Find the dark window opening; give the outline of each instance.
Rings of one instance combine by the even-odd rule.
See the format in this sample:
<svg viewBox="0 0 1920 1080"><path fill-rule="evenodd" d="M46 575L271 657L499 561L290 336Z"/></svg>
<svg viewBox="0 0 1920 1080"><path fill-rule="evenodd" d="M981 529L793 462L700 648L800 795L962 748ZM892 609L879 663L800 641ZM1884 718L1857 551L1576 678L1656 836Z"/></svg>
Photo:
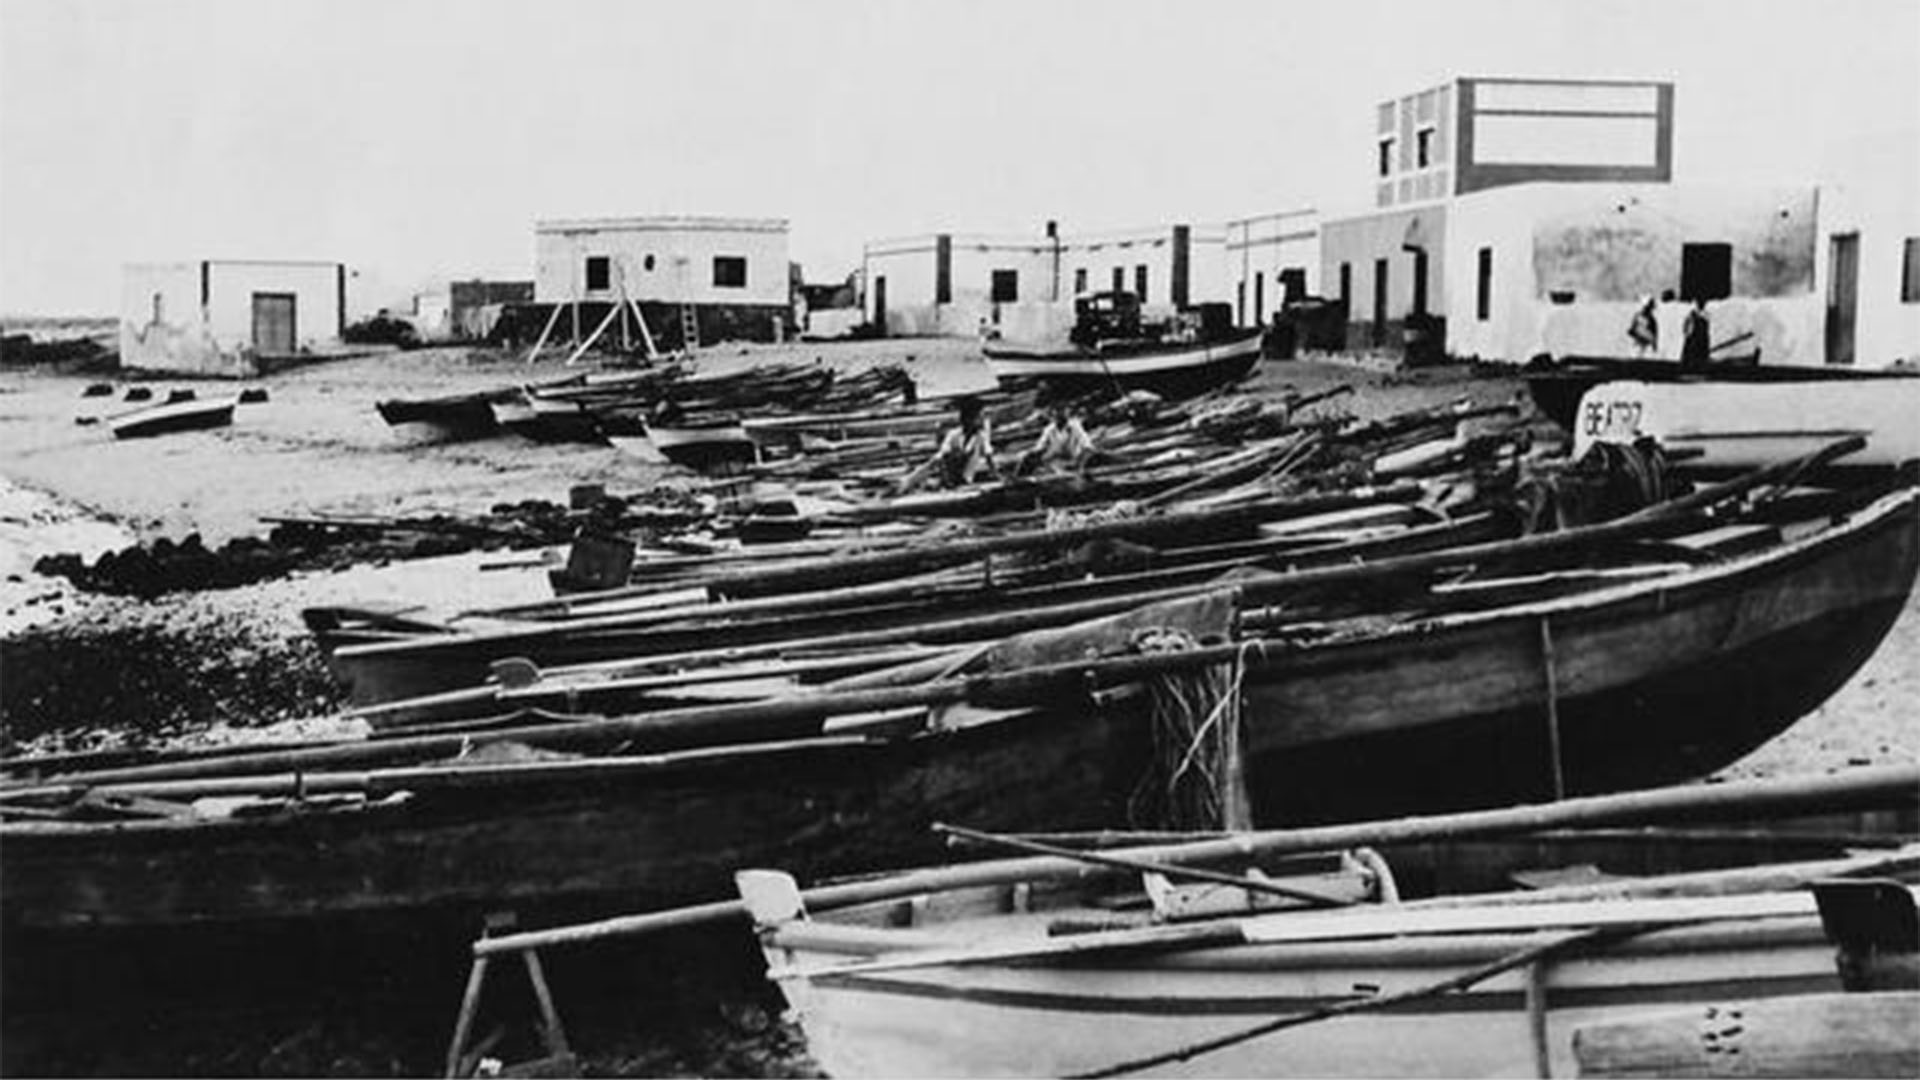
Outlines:
<svg viewBox="0 0 1920 1080"><path fill-rule="evenodd" d="M1278 278L1282 291L1281 303L1293 303L1304 299L1306 295L1306 272L1304 268L1292 267L1281 270Z"/></svg>
<svg viewBox="0 0 1920 1080"><path fill-rule="evenodd" d="M1146 303L1148 299L1148 266L1138 264L1135 268L1135 293L1140 303Z"/></svg>
<svg viewBox="0 0 1920 1080"><path fill-rule="evenodd" d="M1088 272L1086 268L1077 268L1074 272L1074 292L1076 295L1083 294L1087 291L1088 281Z"/></svg>
<svg viewBox="0 0 1920 1080"><path fill-rule="evenodd" d="M1389 138L1380 140L1378 147L1378 176L1383 177L1391 176L1394 145L1394 140Z"/></svg>
<svg viewBox="0 0 1920 1080"><path fill-rule="evenodd" d="M1731 295L1731 245L1724 243L1686 243L1682 247L1681 284L1680 300L1684 301L1724 299Z"/></svg>
<svg viewBox="0 0 1920 1080"><path fill-rule="evenodd" d="M744 257L728 256L714 256L713 261L713 283L714 287L735 288L744 288L747 284L747 261Z"/></svg>
<svg viewBox="0 0 1920 1080"><path fill-rule="evenodd" d="M1571 290L1553 290L1548 293L1550 303L1561 306L1571 305L1575 302L1576 294Z"/></svg>
<svg viewBox="0 0 1920 1080"><path fill-rule="evenodd" d="M1342 262L1339 268L1339 282L1338 299L1342 305L1350 305L1352 288L1352 267L1350 263Z"/></svg>
<svg viewBox="0 0 1920 1080"><path fill-rule="evenodd" d="M1909 237L1904 240L1903 267L1900 300L1904 303L1920 303L1920 237Z"/></svg>
<svg viewBox="0 0 1920 1080"><path fill-rule="evenodd" d="M991 272L991 302L996 303L1007 303L1016 302L1018 297L1018 275L1016 270L1008 269L998 269Z"/></svg>
<svg viewBox="0 0 1920 1080"><path fill-rule="evenodd" d="M1416 132L1416 165L1420 168L1426 168L1432 164L1431 154L1434 129L1426 128Z"/></svg>
<svg viewBox="0 0 1920 1080"><path fill-rule="evenodd" d="M586 290L604 290L610 287L610 258L603 256L588 256L585 264Z"/></svg>
<svg viewBox="0 0 1920 1080"><path fill-rule="evenodd" d="M649 272L653 271L656 264L654 255L650 253L644 256L643 265L643 269Z"/></svg>
<svg viewBox="0 0 1920 1080"><path fill-rule="evenodd" d="M1372 342L1376 347L1384 343L1387 317L1388 278L1389 266L1387 258L1375 259L1374 270L1372 323L1371 328Z"/></svg>
<svg viewBox="0 0 1920 1080"><path fill-rule="evenodd" d="M1428 313L1428 294L1429 258L1426 249L1416 249L1413 253L1412 303L1411 308L1413 314L1424 315Z"/></svg>
<svg viewBox="0 0 1920 1080"><path fill-rule="evenodd" d="M1112 268L1111 275L1111 290L1114 292L1121 292L1125 291L1125 273L1123 267L1116 266Z"/></svg>
<svg viewBox="0 0 1920 1080"><path fill-rule="evenodd" d="M1480 321L1490 320L1491 296L1491 282L1493 263L1493 252L1491 248L1483 247L1478 250L1476 302L1476 318Z"/></svg>

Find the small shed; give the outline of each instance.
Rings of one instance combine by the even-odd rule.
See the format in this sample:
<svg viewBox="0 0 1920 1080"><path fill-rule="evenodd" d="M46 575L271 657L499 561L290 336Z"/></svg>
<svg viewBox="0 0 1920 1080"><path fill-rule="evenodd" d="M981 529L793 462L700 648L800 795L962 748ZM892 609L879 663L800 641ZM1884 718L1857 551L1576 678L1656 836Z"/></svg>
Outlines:
<svg viewBox="0 0 1920 1080"><path fill-rule="evenodd" d="M263 369L338 345L344 328L347 267L335 262L299 261L203 260L196 262L129 264L124 269L120 332L121 363L128 368L184 374L237 377L259 374Z"/></svg>

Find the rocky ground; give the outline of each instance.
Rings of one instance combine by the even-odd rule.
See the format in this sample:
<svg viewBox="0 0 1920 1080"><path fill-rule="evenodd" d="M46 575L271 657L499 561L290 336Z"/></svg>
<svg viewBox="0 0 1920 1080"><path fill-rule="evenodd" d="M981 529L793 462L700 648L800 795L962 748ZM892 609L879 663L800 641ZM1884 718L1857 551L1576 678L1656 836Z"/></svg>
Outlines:
<svg viewBox="0 0 1920 1080"><path fill-rule="evenodd" d="M87 594L31 570L41 556L72 551L89 559L134 542L198 533L208 547L267 532L263 516L477 514L502 501L565 500L571 486L594 482L615 493L642 491L673 477L605 447L539 444L504 435L478 442L442 442L385 425L372 408L378 399L460 392L569 374L553 359L531 366L500 354L440 348L315 365L262 380L270 400L242 408L231 428L117 444L102 426L75 421L124 408L118 397L83 398L82 389L100 377L0 369L0 741L13 750L75 749L152 740L218 740L351 730L326 716L343 701L298 618L303 606L388 600L453 609L532 600L548 595L539 552L489 552L300 572L231 589L172 593L149 600ZM330 1002L196 1038L169 1019L140 1032L102 1032L94 1022L71 1016L26 1031L11 1023L2 1072L401 1075L436 1069L463 968L423 973L402 1006L376 1010ZM754 979L721 962L720 992L656 998L646 1014L590 1008L575 1042L596 1050L587 1067L593 1075L804 1075L811 1067ZM1912 761L1920 752L1920 603L1912 604L1873 660L1832 701L1727 773L1740 776L1829 771L1855 764ZM1458 367L1389 375L1339 363L1267 363L1256 385L1267 393L1355 384L1338 406L1366 418L1465 396L1478 404L1512 398L1520 384ZM855 366L882 360L905 363L928 396L986 385L986 372L970 342L876 342L727 349L704 359L720 368L781 360ZM712 958L652 958L685 976Z"/></svg>

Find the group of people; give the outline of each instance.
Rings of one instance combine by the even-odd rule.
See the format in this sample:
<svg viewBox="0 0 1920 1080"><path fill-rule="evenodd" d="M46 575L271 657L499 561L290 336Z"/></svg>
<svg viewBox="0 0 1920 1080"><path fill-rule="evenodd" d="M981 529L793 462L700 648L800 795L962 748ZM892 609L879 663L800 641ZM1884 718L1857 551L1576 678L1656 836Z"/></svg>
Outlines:
<svg viewBox="0 0 1920 1080"><path fill-rule="evenodd" d="M1683 334L1680 362L1684 367L1703 367L1710 364L1712 350L1710 321L1707 314L1705 298L1695 298L1681 329ZM1633 316L1628 332L1639 356L1643 358L1659 354L1659 328L1656 310L1658 299L1649 295ZM1661 299L1672 300L1670 291Z"/></svg>
<svg viewBox="0 0 1920 1080"><path fill-rule="evenodd" d="M1001 476L1001 470L995 456L990 427L979 399L968 397L957 402L958 426L945 432L935 453L900 482L900 491L913 491L933 481L946 488L954 488ZM1012 471L1016 476L1075 473L1084 469L1101 455L1080 419L1066 403L1056 401L1047 408L1047 422L1032 448L1018 458Z"/></svg>

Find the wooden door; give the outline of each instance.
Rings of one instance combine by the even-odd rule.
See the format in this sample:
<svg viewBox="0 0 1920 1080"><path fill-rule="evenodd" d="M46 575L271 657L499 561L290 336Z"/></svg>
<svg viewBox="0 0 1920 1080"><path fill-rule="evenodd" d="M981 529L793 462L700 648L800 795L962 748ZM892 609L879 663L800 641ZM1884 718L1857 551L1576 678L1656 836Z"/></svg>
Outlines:
<svg viewBox="0 0 1920 1080"><path fill-rule="evenodd" d="M255 352L264 355L288 355L296 351L296 300L294 294L257 292L252 295L252 341Z"/></svg>
<svg viewBox="0 0 1920 1080"><path fill-rule="evenodd" d="M1855 330L1857 311L1858 265L1858 233L1832 236L1830 240L1829 281L1825 327L1826 363L1849 366L1855 362Z"/></svg>

